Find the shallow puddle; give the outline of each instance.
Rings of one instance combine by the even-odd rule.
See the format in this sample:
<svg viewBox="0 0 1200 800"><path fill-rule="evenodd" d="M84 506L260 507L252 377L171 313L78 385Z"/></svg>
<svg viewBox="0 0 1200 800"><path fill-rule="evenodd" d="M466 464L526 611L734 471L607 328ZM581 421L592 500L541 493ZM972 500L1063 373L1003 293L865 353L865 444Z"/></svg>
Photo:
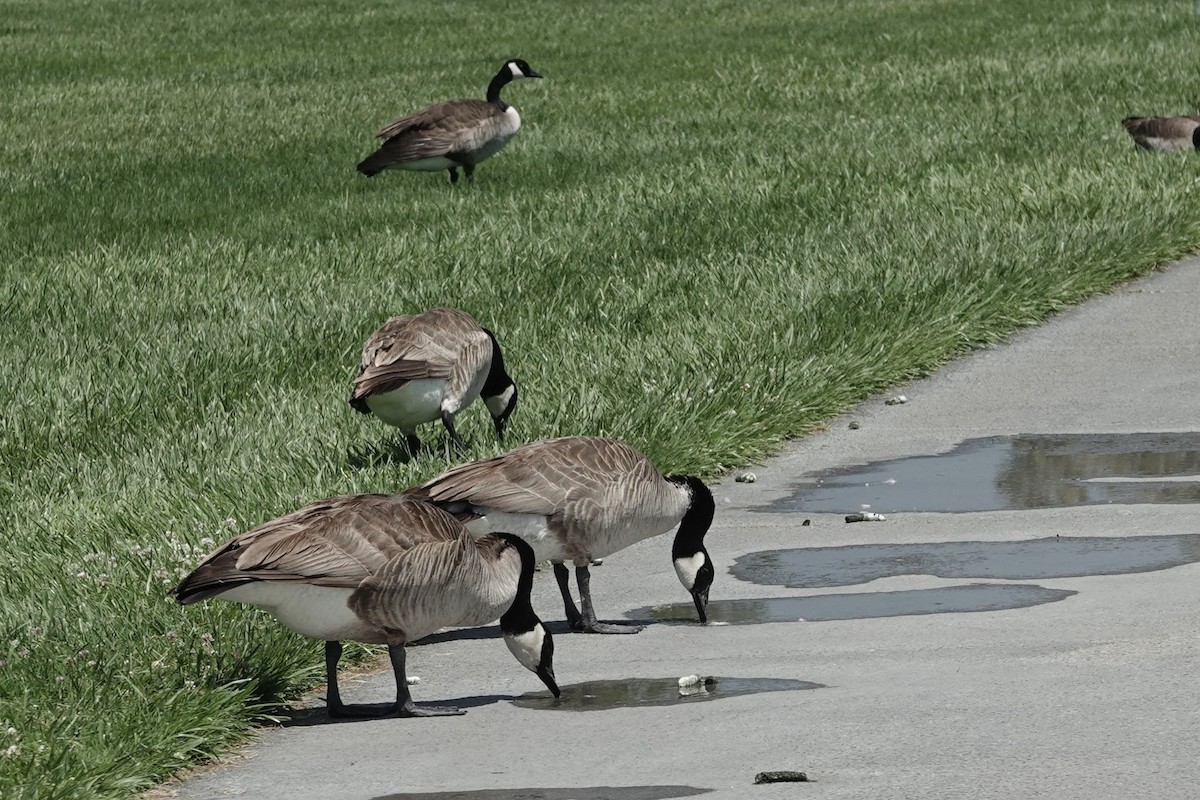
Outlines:
<svg viewBox="0 0 1200 800"><path fill-rule="evenodd" d="M1023 584L973 584L969 585L917 590L819 595L815 596L723 600L711 601L707 609L710 621L719 624L737 625L804 621L811 622L878 618L913 615L994 611L1028 607L1063 600L1077 592ZM692 604L672 604L635 610L629 616L641 619L651 619L669 624L695 624Z"/></svg>
<svg viewBox="0 0 1200 800"><path fill-rule="evenodd" d="M1161 504L1200 503L1200 432L1175 433L1023 435L965 440L948 453L877 462L829 471L794 486L795 493L756 510L778 513L782 511L848 513L868 507L873 511L961 512L1032 509L1107 504Z"/></svg>
<svg viewBox="0 0 1200 800"><path fill-rule="evenodd" d="M729 678L716 676L716 684L704 688L686 687L686 695L681 693L677 677L667 678L591 681L561 687L562 697L555 699L546 691L524 694L514 699L513 704L520 707L547 710L585 711L654 706L663 706L706 701L755 693L806 690L824 688L822 684L792 679L758 678Z"/></svg>
<svg viewBox="0 0 1200 800"><path fill-rule="evenodd" d="M675 785L653 786L554 788L489 789L414 793L401 793L375 797L371 800L667 800L671 798L688 797L708 793L712 789Z"/></svg>
<svg viewBox="0 0 1200 800"><path fill-rule="evenodd" d="M730 571L737 578L758 584L805 588L852 585L897 575L929 575L944 578L964 578L1024 580L1122 574L1161 570L1200 561L1200 534L1126 537L1055 537L1018 541L860 545L774 550L753 553L738 557Z"/></svg>

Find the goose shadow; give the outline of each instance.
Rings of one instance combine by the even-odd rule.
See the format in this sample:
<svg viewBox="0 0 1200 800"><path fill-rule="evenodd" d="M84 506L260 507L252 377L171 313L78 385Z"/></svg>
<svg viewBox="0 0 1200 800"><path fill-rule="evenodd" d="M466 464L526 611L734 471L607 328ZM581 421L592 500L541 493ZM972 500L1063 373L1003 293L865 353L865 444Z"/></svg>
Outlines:
<svg viewBox="0 0 1200 800"><path fill-rule="evenodd" d="M280 727L286 728L349 724L386 720L401 719L393 715L384 715L373 717L330 717L327 707L323 704L297 709L286 712L286 718L280 722ZM516 699L510 695L476 695L467 697L435 700L419 700L415 703L418 708L428 705L443 705L466 709L476 708ZM392 703L364 703L352 705L363 708L376 709L381 712Z"/></svg>
<svg viewBox="0 0 1200 800"><path fill-rule="evenodd" d="M433 792L401 793L373 797L369 800L664 800L710 793L712 789L680 785L644 785L640 786L601 786L570 788L530 788L462 790Z"/></svg>
<svg viewBox="0 0 1200 800"><path fill-rule="evenodd" d="M641 786L601 786L570 788L529 788L458 790L433 792L399 793L374 797L369 800L664 800L699 795L714 791L711 789L680 785L645 785Z"/></svg>
<svg viewBox="0 0 1200 800"><path fill-rule="evenodd" d="M465 628L440 631L413 642L408 643L407 647L421 647L427 645L456 641L501 639L502 635L497 624L474 628ZM572 629L565 620L549 621L543 620L543 627L554 636L578 635L590 635L583 632ZM646 617L631 617L611 620L611 624L630 626L635 625L646 627L663 623L662 619ZM696 627L702 627L697 620ZM637 613L631 610L630 615Z"/></svg>
<svg viewBox="0 0 1200 800"><path fill-rule="evenodd" d="M356 442L346 446L346 462L353 469L360 470L398 464L403 465L409 464L414 459L414 454L410 452L402 437L392 437L383 441L366 443Z"/></svg>

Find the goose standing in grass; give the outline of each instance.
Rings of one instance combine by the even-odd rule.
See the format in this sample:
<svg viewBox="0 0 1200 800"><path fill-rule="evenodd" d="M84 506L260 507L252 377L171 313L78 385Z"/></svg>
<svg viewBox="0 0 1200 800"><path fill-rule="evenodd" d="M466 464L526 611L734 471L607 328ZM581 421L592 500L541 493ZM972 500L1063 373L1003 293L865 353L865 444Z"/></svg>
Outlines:
<svg viewBox="0 0 1200 800"><path fill-rule="evenodd" d="M358 171L369 177L391 167L419 171L439 171L448 168L452 185L458 181L458 168L462 168L468 181L472 181L475 166L500 151L519 130L521 123L518 111L500 98L501 89L515 78L542 78L521 58L505 62L488 86L486 100L464 99L442 102L388 123L376 135L383 143L377 151L357 165Z"/></svg>
<svg viewBox="0 0 1200 800"><path fill-rule="evenodd" d="M671 556L679 581L692 596L701 622L706 622L706 607L715 569L703 542L716 508L711 492L696 476L662 475L643 454L619 440L593 437L572 437L534 442L494 458L468 463L450 470L409 493L438 505L458 517L475 536L506 529L522 537L532 546L538 560L551 559L571 628L598 633L636 633L641 627L598 622L590 591L590 562L678 526ZM577 609L569 590L566 560L574 561L582 612Z"/></svg>
<svg viewBox="0 0 1200 800"><path fill-rule="evenodd" d="M390 318L366 340L348 403L362 413L373 413L384 422L402 429L410 452L415 453L421 443L415 432L417 425L440 419L455 445L466 448L454 427L454 415L481 395L494 421L497 438L502 440L508 420L516 406L519 391L506 371L502 353L494 335L461 310L440 307L420 314Z"/></svg>
<svg viewBox="0 0 1200 800"><path fill-rule="evenodd" d="M295 633L324 641L330 716L375 716L394 712L403 717L432 716L466 713L454 707L414 706L405 672L405 643L428 635L443 627L484 625L498 619L508 649L558 697L553 666L553 640L529 604L535 560L532 549L518 537L501 532L475 540L454 517L430 505L400 496L354 495L322 500L235 537L204 559L173 591L183 606L212 597L259 606ZM380 713L342 703L336 679L343 639L387 645L397 687L397 702Z"/></svg>
<svg viewBox="0 0 1200 800"><path fill-rule="evenodd" d="M1150 150L1157 150L1200 149L1200 116L1146 117L1131 117L1123 118L1122 124L1138 146Z"/></svg>

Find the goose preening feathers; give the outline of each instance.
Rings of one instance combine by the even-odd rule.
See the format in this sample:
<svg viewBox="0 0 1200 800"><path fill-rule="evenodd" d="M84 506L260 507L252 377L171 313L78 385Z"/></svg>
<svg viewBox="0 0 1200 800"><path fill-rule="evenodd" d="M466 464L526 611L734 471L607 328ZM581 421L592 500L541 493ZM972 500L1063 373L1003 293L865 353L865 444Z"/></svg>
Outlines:
<svg viewBox="0 0 1200 800"><path fill-rule="evenodd" d="M703 542L716 509L711 492L697 477L672 475L663 477L646 456L619 440L593 437L571 437L535 442L499 456L455 467L409 493L440 506L461 519L474 536L505 529L529 541L538 560L551 559L571 627L591 632L614 633L635 632L641 628L598 622L590 591L589 563L635 543L678 527L670 555L678 578L693 598L701 623L706 621L706 605L715 570ZM567 560L574 561L582 612L577 609L568 588Z"/></svg>
<svg viewBox="0 0 1200 800"><path fill-rule="evenodd" d="M515 78L542 78L522 59L513 59L504 63L488 86L486 100L464 99L442 102L388 123L375 135L384 142L378 150L357 165L358 171L369 177L389 168L422 171L449 170L451 184L458 180L458 168L462 168L468 181L472 181L475 166L501 150L520 128L521 122L519 112L500 98L500 90Z"/></svg>
<svg viewBox="0 0 1200 800"><path fill-rule="evenodd" d="M234 538L205 558L173 591L183 606L212 597L259 606L297 634L326 641L327 699L330 716L371 716L366 710L342 704L337 685L337 666L344 639L387 645L397 687L397 703L383 712L408 717L465 713L453 707L414 706L405 676L405 644L448 626L480 626L498 619L506 644L521 664L535 673L557 697L559 693L553 669L553 639L531 607L530 596L535 561L532 549L518 537L502 532L474 539L457 520L437 507L401 496L353 495L319 501Z"/></svg>
<svg viewBox="0 0 1200 800"><path fill-rule="evenodd" d="M1165 117L1127 117L1122 120L1122 124L1138 146L1150 150L1200 149L1200 116L1179 116Z"/></svg>
<svg viewBox="0 0 1200 800"><path fill-rule="evenodd" d="M348 403L361 413L373 413L385 423L401 428L410 450L415 453L420 444L414 430L422 423L440 419L452 439L459 447L466 447L454 428L454 415L481 395L494 421L497 437L501 439L518 399L517 387L505 370L503 355L494 335L461 310L437 308L420 314L390 318L366 340Z"/></svg>

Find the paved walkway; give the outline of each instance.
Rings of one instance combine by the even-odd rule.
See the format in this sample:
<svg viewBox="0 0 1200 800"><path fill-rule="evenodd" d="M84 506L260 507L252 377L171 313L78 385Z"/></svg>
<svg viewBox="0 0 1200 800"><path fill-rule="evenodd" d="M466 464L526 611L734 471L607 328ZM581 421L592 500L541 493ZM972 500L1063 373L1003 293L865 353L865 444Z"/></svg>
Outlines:
<svg viewBox="0 0 1200 800"><path fill-rule="evenodd" d="M1190 261L1078 308L993 350L966 357L929 379L899 388L909 402L896 406L875 398L755 471L757 483L726 482L717 488L718 514L707 543L718 565L711 616L732 624L711 626L656 624L634 637L557 636L556 674L577 709L581 682L596 706L587 711L515 706L512 698L541 688L496 639L445 635L409 651L417 701L450 701L470 709L466 717L326 724L322 711L301 716L298 725L265 733L246 758L173 787L183 798L527 798L636 800L706 793L711 798L1123 798L1194 798L1200 790L1200 568L1200 419L1200 261ZM592 572L597 606L608 617L661 602L691 605L669 566L669 536L618 553ZM351 702L390 699L390 673L347 684ZM678 699L675 679L689 673L719 676L712 695ZM535 604L551 620L562 612L548 571L537 580ZM814 782L754 786L756 772L803 769ZM846 524L842 516L868 503L886 522ZM810 547L800 558L763 551Z"/></svg>

